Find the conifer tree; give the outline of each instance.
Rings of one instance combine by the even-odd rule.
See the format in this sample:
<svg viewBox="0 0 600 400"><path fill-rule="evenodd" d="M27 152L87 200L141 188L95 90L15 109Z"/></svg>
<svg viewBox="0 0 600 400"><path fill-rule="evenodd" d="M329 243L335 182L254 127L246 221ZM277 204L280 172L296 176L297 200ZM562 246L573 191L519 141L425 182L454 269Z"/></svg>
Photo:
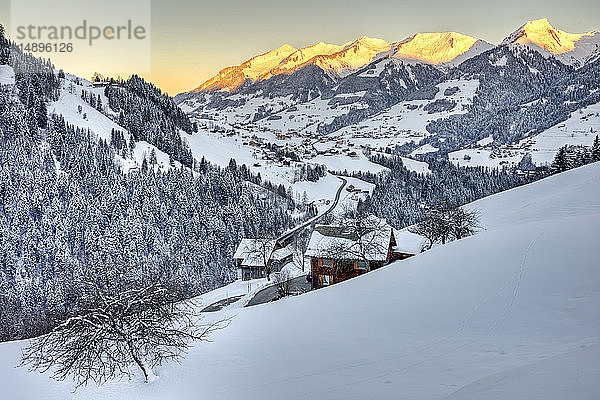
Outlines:
<svg viewBox="0 0 600 400"><path fill-rule="evenodd" d="M567 154L567 145L561 147L555 156L550 168L552 174L563 172L567 170L569 162Z"/></svg>
<svg viewBox="0 0 600 400"><path fill-rule="evenodd" d="M591 149L591 161L593 162L600 161L600 142L599 137L597 134L596 136Z"/></svg>

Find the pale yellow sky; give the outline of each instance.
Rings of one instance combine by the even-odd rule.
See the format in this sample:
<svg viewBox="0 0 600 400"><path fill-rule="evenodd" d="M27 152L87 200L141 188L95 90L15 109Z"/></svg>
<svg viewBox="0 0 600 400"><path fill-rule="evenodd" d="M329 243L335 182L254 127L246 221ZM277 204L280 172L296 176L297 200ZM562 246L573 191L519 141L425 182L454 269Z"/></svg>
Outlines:
<svg viewBox="0 0 600 400"><path fill-rule="evenodd" d="M192 89L226 66L238 64L251 57L286 43L298 48L322 41L330 43L342 44L364 35L392 41L400 40L416 32L455 31L496 43L528 20L547 17L554 27L570 32L582 32L600 29L600 2L596 0L543 0L465 1L429 0L425 3L412 0L331 0L327 1L317 0L288 1L278 0L230 0L226 2L183 0L151 0L151 7L149 72L140 74L172 95ZM101 73L111 69L119 61L133 63L140 58L124 51L92 62L89 55L57 66L88 78L96 71ZM7 0L0 0L0 23L10 25L10 8ZM120 12L122 17L136 19L136 12ZM61 10L68 15L71 6L63 6ZM96 7L89 10L90 16L98 12Z"/></svg>

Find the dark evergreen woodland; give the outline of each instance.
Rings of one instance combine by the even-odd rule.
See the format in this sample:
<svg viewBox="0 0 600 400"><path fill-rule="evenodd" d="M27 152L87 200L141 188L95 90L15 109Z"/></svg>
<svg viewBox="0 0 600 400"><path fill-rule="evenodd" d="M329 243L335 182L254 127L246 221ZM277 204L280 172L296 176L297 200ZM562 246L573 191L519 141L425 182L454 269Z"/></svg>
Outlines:
<svg viewBox="0 0 600 400"><path fill-rule="evenodd" d="M162 171L152 165L152 156L140 170L124 173L115 158L115 149L123 145L123 134L115 131L112 136L112 146L88 132L69 125L59 116L44 119L42 100L55 98L58 82L47 63L21 54L13 46L9 63L18 72L15 88L11 84L0 89L0 340L19 339L47 332L56 322L76 313L80 306L81 285L86 281L101 285L104 292L113 294L157 282L172 289L180 299L191 297L232 281L235 275L235 264L231 257L239 239L267 233L274 235L297 223L288 212L296 207L283 191L254 176L244 167L217 168L202 160L193 163L193 169L184 167ZM161 114L161 108L154 105L148 108L157 113L159 122L174 120ZM9 43L0 36L0 54L4 54ZM170 146L168 138L162 138L158 129L155 133L162 143Z"/></svg>
<svg viewBox="0 0 600 400"><path fill-rule="evenodd" d="M542 175L526 177L520 177L508 170L500 170L481 167L458 167L446 160L437 161L433 160L429 161L431 174L420 174L408 170L403 164L400 157L377 155L370 159L390 169L390 173L377 175L367 174L358 174L354 176L377 184L371 196L364 202L359 205L360 209L377 215L386 219L393 227L400 228L411 225L423 220L425 213L428 209L442 208L447 209L463 205L492 194L496 193L539 179Z"/></svg>

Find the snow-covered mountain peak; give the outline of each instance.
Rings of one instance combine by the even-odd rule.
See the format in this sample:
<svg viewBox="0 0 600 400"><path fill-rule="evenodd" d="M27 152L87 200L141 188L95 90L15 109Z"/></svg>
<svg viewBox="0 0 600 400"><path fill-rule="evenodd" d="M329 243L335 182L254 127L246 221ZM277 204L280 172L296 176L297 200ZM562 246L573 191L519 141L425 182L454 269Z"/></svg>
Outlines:
<svg viewBox="0 0 600 400"><path fill-rule="evenodd" d="M338 76L343 77L368 64L374 60L377 56L390 50L391 44L384 40L365 36L345 45L341 51L328 55L315 57L311 62L326 71L334 73Z"/></svg>
<svg viewBox="0 0 600 400"><path fill-rule="evenodd" d="M350 49L360 49L361 47L365 48L376 49L388 48L391 44L382 39L372 38L365 36L363 36L358 39L345 45L343 50Z"/></svg>
<svg viewBox="0 0 600 400"><path fill-rule="evenodd" d="M289 44L284 44L283 46L254 57L237 66L228 67L223 69L217 74L192 91L194 92L213 91L226 91L231 92L243 85L247 79L254 81L277 66L281 61L297 50Z"/></svg>
<svg viewBox="0 0 600 400"><path fill-rule="evenodd" d="M454 32L443 32L439 33L417 33L400 42L394 44L393 48L389 54L390 58L399 59L414 60L432 64L444 64L452 62L457 64L467 58L478 54L493 47L494 46L486 42L469 36Z"/></svg>
<svg viewBox="0 0 600 400"><path fill-rule="evenodd" d="M547 18L529 21L507 37L502 43L504 45L522 45L539 51L545 55L553 55L563 63L575 66L579 66L586 62L589 58L600 46L600 33L594 31L583 33L568 33L555 28L551 25Z"/></svg>
<svg viewBox="0 0 600 400"><path fill-rule="evenodd" d="M295 51L280 61L278 66L260 76L260 79L267 79L273 76L283 73L290 73L297 69L300 66L308 62L313 58L320 55L329 55L341 51L343 47L338 45L321 42L316 44L299 49Z"/></svg>

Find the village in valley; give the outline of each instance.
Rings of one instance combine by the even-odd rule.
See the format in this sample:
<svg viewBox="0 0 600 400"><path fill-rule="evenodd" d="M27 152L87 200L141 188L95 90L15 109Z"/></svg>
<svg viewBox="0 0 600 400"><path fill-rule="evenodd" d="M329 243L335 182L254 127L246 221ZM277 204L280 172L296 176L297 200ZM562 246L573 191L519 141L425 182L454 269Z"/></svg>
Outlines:
<svg viewBox="0 0 600 400"><path fill-rule="evenodd" d="M254 122L246 120L245 115L216 112L212 115L190 113L190 120L198 125L199 131L186 139L192 149L200 152L212 162L225 166L231 157L247 165L248 169L275 183L290 187L296 198L315 208L317 214L309 224L303 224L278 238L245 238L239 244L233 256L237 265L237 281L227 286L221 297L235 294L230 300L210 298L217 303L232 308L278 299L286 295L299 294L346 280L425 251L432 246L432 242L413 227L397 230L373 216L368 217L371 228L356 232L356 221L343 217L350 210L356 210L359 200L365 200L372 192L373 184L346 175L356 172L378 173L387 170L384 166L370 162L369 156L375 154L385 155L394 154L398 146L412 142L417 143L429 135L424 125L440 115L422 112L428 101L402 103L371 119L327 135L316 132L310 110L289 109L297 114L286 121L277 116ZM590 144L600 128L599 108L594 104L563 123L513 144L496 144L492 135L462 149L448 154L448 160L456 165L512 169L517 175L532 175L551 162L559 147L565 145ZM429 167L420 155L439 151L427 143L401 159L408 169L418 173L429 173ZM475 81L457 82L461 89L456 101L468 105L477 86ZM376 248L364 249L365 234L373 247L373 236L380 236ZM345 175L341 187L339 174ZM307 175L306 170L313 168L313 172ZM459 106L455 112L462 112Z"/></svg>
<svg viewBox="0 0 600 400"><path fill-rule="evenodd" d="M388 168L369 160L370 155L395 155L397 147L409 143L418 143L429 135L425 127L428 122L441 116L422 111L429 101L401 102L389 110L361 123L344 128L331 134L318 133L311 118L313 110L295 110L295 119L268 118L254 122L226 113L209 115L190 112L189 120L198 126L198 132L181 136L196 156L223 167L227 166L231 159L276 185L282 185L290 190L297 201L303 203L315 213L309 224L303 223L280 238L245 238L239 244L233 257L237 265L237 281L206 296L203 301L224 304L230 308L248 305L258 293L272 287L280 287L259 301L272 301L284 294L296 294L337 283L422 252L431 247L430 241L412 228L396 230L383 221L385 239L380 242L379 249L368 254L358 254L351 249L361 246L363 234L349 233L348 225L353 224L342 216L372 194L374 184L347 175L358 172L382 173ZM517 174L534 174L538 165L548 165L561 145L589 144L600 129L600 107L593 105L573 115L563 123L513 144L497 145L492 135L470 146L448 154L449 161L457 165L515 169ZM79 91L87 91L100 97L105 104L109 100L104 96L105 82L90 82L68 75L73 90L62 92L63 99L55 104L54 112L68 113L78 103L87 111L87 119L77 122L82 126L97 124L102 116L80 99ZM420 174L429 174L429 165L420 156L424 154L435 154L438 149L426 143L401 159L406 168ZM461 90L453 95L458 103L469 104L477 85L476 81L452 82ZM144 144L139 143L131 160L122 160L125 166L135 169L141 160L150 156ZM156 150L161 168L168 168L168 156ZM345 242L344 258L331 253L331 246L339 252ZM335 112L348 111L349 106L339 106ZM528 163L521 162L528 156ZM462 112L458 106L454 112Z"/></svg>

